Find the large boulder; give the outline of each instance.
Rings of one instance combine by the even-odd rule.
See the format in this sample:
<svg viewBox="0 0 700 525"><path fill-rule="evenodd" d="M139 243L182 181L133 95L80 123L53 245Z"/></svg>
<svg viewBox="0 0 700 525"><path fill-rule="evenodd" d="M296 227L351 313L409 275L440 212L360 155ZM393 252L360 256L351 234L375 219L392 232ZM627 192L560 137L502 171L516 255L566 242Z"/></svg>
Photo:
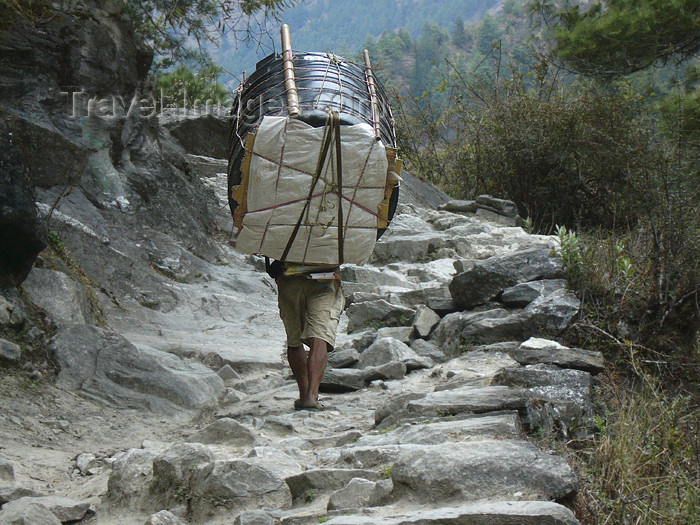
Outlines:
<svg viewBox="0 0 700 525"><path fill-rule="evenodd" d="M292 503L292 494L285 479L302 471L302 467L290 458L273 449L259 456L234 459L218 460L194 472L192 483L189 489L193 497L191 505L194 519L198 522L206 522L205 518L220 509L233 509L240 510L265 508L282 509L290 507Z"/></svg>
<svg viewBox="0 0 700 525"><path fill-rule="evenodd" d="M49 123L37 122L32 115L26 118L24 116L2 113L4 124L27 167L26 175L31 185L36 186L48 187L61 184L68 185L78 184L88 161L90 150L76 139L72 139L65 136Z"/></svg>
<svg viewBox="0 0 700 525"><path fill-rule="evenodd" d="M431 340L449 356L456 356L471 345L481 343L493 343L520 338L523 328L523 320L518 314L512 314L503 308L496 308L488 310L469 312L461 312L449 314L443 318L432 333Z"/></svg>
<svg viewBox="0 0 700 525"><path fill-rule="evenodd" d="M153 51L136 34L132 22L121 3L107 0L95 0L88 3L47 4L48 16L43 16L41 26L17 23L12 31L5 33L0 44L0 52L5 58L3 64L4 73L0 86L0 94L6 99L23 100L28 111L35 111L40 105L29 103L41 100L43 108L48 107L70 116L72 112L73 94L83 93L80 97L85 105L90 95L123 95L129 98L145 79L152 61Z"/></svg>
<svg viewBox="0 0 700 525"><path fill-rule="evenodd" d="M602 372L605 368L604 356L601 352L566 347L557 342L546 339L532 337L521 344L505 350L510 356L522 365L537 364L552 364L562 368L566 368L582 370L595 374Z"/></svg>
<svg viewBox="0 0 700 525"><path fill-rule="evenodd" d="M10 341L0 338L0 364L16 364L20 361L22 352L20 346Z"/></svg>
<svg viewBox="0 0 700 525"><path fill-rule="evenodd" d="M147 348L138 349L119 334L93 326L76 324L67 324L58 331L50 345L59 368L57 383L61 387L80 392L89 397L118 407L143 408L158 412L169 413L184 409L196 409L214 405L225 390L223 382L215 372L197 362L187 363L171 354Z"/></svg>
<svg viewBox="0 0 700 525"><path fill-rule="evenodd" d="M439 323L440 319L438 314L428 307L423 305L418 307L413 322L413 328L418 336L426 339L430 334L433 328Z"/></svg>
<svg viewBox="0 0 700 525"><path fill-rule="evenodd" d="M527 249L491 257L483 261L479 261L470 269L455 276L449 286L450 291L455 302L460 307L469 308L486 303L500 295L505 289L520 283L543 279L552 279L562 276L562 264L560 258L546 249Z"/></svg>
<svg viewBox="0 0 700 525"><path fill-rule="evenodd" d="M7 484L11 484L15 481L14 472L14 464L10 461L0 457L0 483Z"/></svg>
<svg viewBox="0 0 700 525"><path fill-rule="evenodd" d="M395 234L383 236L381 240L377 242L371 260L376 263L383 263L393 261L407 261L412 262L429 260L437 256L440 249L449 245L449 237L439 232L429 232L419 233L411 232L407 234ZM389 232L393 232L390 228Z"/></svg>
<svg viewBox="0 0 700 525"><path fill-rule="evenodd" d="M327 506L328 510L354 508L359 509L381 505L389 496L393 488L393 482L389 479L382 480L375 482L360 478L354 478L343 488L331 494L329 501Z"/></svg>
<svg viewBox="0 0 700 525"><path fill-rule="evenodd" d="M403 169L401 176L403 180L401 185L400 194L400 202L407 203L420 207L427 208L436 208L449 200L449 196L444 192L431 184L424 181L407 171Z"/></svg>
<svg viewBox="0 0 700 525"><path fill-rule="evenodd" d="M547 432L556 431L567 437L576 432L586 435L592 419L592 410L590 400L592 392L592 378L588 372L578 370L564 369L549 365L529 365L524 367L505 369L494 378L493 384L525 389L529 397L528 408L528 422L532 428L540 428Z"/></svg>

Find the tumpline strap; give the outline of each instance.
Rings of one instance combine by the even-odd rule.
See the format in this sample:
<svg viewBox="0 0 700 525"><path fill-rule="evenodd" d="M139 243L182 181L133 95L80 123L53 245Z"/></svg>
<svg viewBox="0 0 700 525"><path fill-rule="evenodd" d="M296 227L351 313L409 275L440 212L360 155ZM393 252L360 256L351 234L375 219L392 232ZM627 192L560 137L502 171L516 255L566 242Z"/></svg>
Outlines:
<svg viewBox="0 0 700 525"><path fill-rule="evenodd" d="M339 201L337 234L338 236L338 264L342 265L344 261L344 232L343 209L343 202L342 157L341 146L340 125L340 121L337 113L335 113L334 124L336 153L338 200Z"/></svg>

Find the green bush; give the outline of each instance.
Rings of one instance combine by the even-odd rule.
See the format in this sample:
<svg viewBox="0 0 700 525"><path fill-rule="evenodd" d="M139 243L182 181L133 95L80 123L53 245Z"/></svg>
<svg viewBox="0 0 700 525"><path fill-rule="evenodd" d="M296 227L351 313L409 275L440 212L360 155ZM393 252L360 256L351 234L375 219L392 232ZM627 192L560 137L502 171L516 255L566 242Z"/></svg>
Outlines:
<svg viewBox="0 0 700 525"><path fill-rule="evenodd" d="M224 105L230 94L227 89L217 81L222 71L220 67L209 65L194 71L183 65L178 67L173 71L161 74L158 79L159 97L162 93L163 104L167 107L192 107L195 101L199 101L199 105L205 105L208 100L215 105L219 102Z"/></svg>

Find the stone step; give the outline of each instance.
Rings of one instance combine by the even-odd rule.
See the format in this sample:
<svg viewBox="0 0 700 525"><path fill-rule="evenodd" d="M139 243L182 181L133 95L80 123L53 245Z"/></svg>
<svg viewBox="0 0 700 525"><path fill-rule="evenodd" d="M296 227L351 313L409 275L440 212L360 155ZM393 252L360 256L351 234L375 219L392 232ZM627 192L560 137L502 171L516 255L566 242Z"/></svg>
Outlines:
<svg viewBox="0 0 700 525"><path fill-rule="evenodd" d="M559 504L547 501L504 501L499 502L457 507L448 507L424 511L397 517L388 517L353 515L345 515L337 516L325 522L328 525L442 525L448 524L453 525L581 525L569 509Z"/></svg>
<svg viewBox="0 0 700 525"><path fill-rule="evenodd" d="M456 442L489 439L517 439L522 437L522 426L517 412L508 412L508 413L471 416L463 420L445 421L423 424L407 424L388 432L365 435L356 441L355 446L375 446L412 444L433 445L450 442Z"/></svg>

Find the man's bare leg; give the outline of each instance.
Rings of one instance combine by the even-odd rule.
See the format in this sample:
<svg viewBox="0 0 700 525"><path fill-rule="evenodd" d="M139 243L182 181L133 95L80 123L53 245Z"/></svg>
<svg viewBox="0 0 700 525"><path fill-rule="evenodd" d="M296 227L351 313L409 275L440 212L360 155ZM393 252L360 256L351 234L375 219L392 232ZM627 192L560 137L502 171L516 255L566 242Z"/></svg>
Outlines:
<svg viewBox="0 0 700 525"><path fill-rule="evenodd" d="M309 384L307 361L307 355L303 345L298 347L288 347L287 352L288 361L293 374L298 385L300 404L306 398Z"/></svg>
<svg viewBox="0 0 700 525"><path fill-rule="evenodd" d="M318 395L321 382L327 363L328 346L326 342L319 338L311 338L311 345L306 364L307 368L307 372L306 376L308 384L306 394L301 396L301 405L305 408L311 408L318 407Z"/></svg>

